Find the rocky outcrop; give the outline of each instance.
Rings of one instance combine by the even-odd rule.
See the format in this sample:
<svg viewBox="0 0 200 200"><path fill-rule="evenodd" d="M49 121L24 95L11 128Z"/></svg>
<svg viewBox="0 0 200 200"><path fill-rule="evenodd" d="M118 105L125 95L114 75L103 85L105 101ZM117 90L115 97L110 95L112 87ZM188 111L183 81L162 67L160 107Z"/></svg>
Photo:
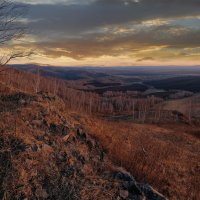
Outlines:
<svg viewBox="0 0 200 200"><path fill-rule="evenodd" d="M40 94L33 96L22 94L16 94L16 96L5 96L1 98L0 112L0 186L0 199L67 199L71 200L76 199L80 200L99 199L105 200L107 199L120 200L124 199L129 200L165 200L163 196L154 190L151 186L137 183L133 176L125 170L114 165L109 159L106 154L97 142L81 128L69 123L65 114L65 105L60 99L44 94ZM8 107L5 109L1 108L5 103Z"/></svg>

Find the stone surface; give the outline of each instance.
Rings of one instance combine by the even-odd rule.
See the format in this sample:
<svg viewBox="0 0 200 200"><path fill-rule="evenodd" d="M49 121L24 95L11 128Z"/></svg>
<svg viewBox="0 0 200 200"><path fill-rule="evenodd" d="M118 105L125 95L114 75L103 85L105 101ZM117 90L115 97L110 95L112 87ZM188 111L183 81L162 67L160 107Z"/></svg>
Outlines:
<svg viewBox="0 0 200 200"><path fill-rule="evenodd" d="M128 198L129 194L130 193L126 190L120 190L120 196L123 200L124 199Z"/></svg>

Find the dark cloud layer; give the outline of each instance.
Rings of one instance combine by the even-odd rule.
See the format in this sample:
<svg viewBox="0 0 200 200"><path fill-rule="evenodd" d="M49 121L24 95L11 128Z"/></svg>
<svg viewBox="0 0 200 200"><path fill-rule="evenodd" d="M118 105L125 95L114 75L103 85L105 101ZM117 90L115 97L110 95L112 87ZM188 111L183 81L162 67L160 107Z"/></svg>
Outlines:
<svg viewBox="0 0 200 200"><path fill-rule="evenodd" d="M114 25L125 24L131 22L139 22L144 20L148 20L158 18L166 18L183 17L199 15L200 13L200 0L175 0L171 1L167 0L142 0L138 3L133 1L113 0L99 0L95 2L88 5L63 5L59 4L55 5L31 5L30 10L30 14L29 18L32 20L39 20L39 22L32 23L33 28L35 29L47 31L52 30L52 31L59 30L68 33L77 33L77 31L84 31L107 25Z"/></svg>
<svg viewBox="0 0 200 200"><path fill-rule="evenodd" d="M178 20L186 18L196 18L200 16L200 0L115 0L98 0L85 4L70 4L43 4L29 5L29 13L27 17L33 34L37 38L34 45L46 55L54 57L64 56L73 58L78 60L90 57L98 57L105 55L117 56L142 50L154 47L160 47L173 49L196 48L200 47L200 24L197 23L195 28L188 27L183 25L178 25ZM144 23L148 20L162 20L167 22L163 24L158 23L147 25ZM140 61L154 60L150 55L137 60ZM173 25L170 20L177 22Z"/></svg>
<svg viewBox="0 0 200 200"><path fill-rule="evenodd" d="M200 30L184 29L180 27L163 25L158 27L153 28L146 30L141 30L137 32L127 35L109 35L109 37L106 35L99 35L98 40L97 39L96 34L83 38L77 39L65 39L53 41L40 42L36 44L37 48L41 49L45 55L50 55L54 57L58 57L63 56L71 57L75 59L83 59L86 57L98 57L103 55L118 56L126 53L135 52L146 49L154 47L172 48L177 49L192 48L196 48L200 47Z"/></svg>

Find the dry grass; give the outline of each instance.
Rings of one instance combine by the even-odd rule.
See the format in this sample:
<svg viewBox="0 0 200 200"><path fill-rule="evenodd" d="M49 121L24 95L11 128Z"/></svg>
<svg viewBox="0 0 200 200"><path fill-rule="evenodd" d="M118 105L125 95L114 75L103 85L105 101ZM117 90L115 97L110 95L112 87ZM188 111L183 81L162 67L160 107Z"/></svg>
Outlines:
<svg viewBox="0 0 200 200"><path fill-rule="evenodd" d="M146 182L153 185L159 191L171 199L176 200L186 200L191 199L196 200L200 199L200 140L195 136L185 133L183 127L181 130L177 127L173 129L165 127L166 128L159 127L155 125L143 125L121 122L111 122L88 118L84 117L80 123L85 124L90 134L97 138L114 162L124 167L134 175L138 181Z"/></svg>
<svg viewBox="0 0 200 200"><path fill-rule="evenodd" d="M114 162L121 166L125 167L129 171L136 177L138 181L147 182L152 185L162 193L173 200L196 200L200 199L200 149L199 130L192 130L190 134L186 134L187 130L174 124L175 127L160 127L156 125L144 125L122 122L110 122L99 120L84 116L84 117L80 119L81 124L85 125L91 135L97 138ZM20 135L16 136L19 141L23 140L26 144L31 145L36 142L39 146L42 143L37 141L39 136L49 137L44 135L44 131L31 132L26 126L25 122L20 122L20 119L17 123L21 130L18 131ZM49 151L50 160L46 154L37 156L38 160L38 170L42 175L44 171L52 170L51 177L55 177L55 174L57 166L52 166L46 169L40 169L41 166L48 166L48 161L53 160L53 156ZM60 101L52 106L52 116L46 118L48 123L55 123L61 120L59 115L54 116L58 109L64 110L64 104L60 105ZM34 104L32 107L24 110L24 113L32 113L32 115L25 115L28 121L38 120L38 115L35 113L40 113L41 109L41 105L37 108ZM27 165L24 161L25 157L28 160L34 160L35 153L30 154L32 155L25 154L21 161L16 157L16 161L15 166L17 167L16 163L20 161L24 167ZM6 129L7 131L14 125L15 121L11 121L6 128L4 127L8 121L5 116L2 116L1 129ZM2 86L0 92L5 93L11 93L10 88ZM5 157L6 162L9 168L10 159L8 155L1 155ZM79 103L80 98L75 97L71 94L71 99L76 99ZM47 111L49 110L49 104L44 104ZM22 83L24 88L29 83ZM59 142L56 137L51 140L56 140L58 144ZM26 182L17 178L16 181ZM10 187L10 181L8 185L3 187ZM58 179L53 180L56 184ZM38 175L38 181L41 179ZM97 197L100 194L95 193ZM24 176L28 176L26 173ZM104 195L109 196L109 194Z"/></svg>
<svg viewBox="0 0 200 200"><path fill-rule="evenodd" d="M68 116L64 110L65 106L62 100L42 94L32 97L20 94L1 96L2 103L10 103L6 110L0 108L0 189L0 199L8 200L15 199L31 199L86 200L105 200L116 199L121 200L125 198L120 197L120 191L125 189L123 185L128 185L133 182L131 178L125 170L120 169L113 164L103 152L102 148L98 144L93 138L73 125L65 118L64 113ZM137 195L142 198L144 197L142 185L135 183L136 188L141 188L141 194L130 188L126 187L128 195ZM116 178L118 173L124 176L120 179ZM17 108L13 109L13 104L17 104ZM154 192L153 195L159 195ZM122 178L126 175L126 179Z"/></svg>

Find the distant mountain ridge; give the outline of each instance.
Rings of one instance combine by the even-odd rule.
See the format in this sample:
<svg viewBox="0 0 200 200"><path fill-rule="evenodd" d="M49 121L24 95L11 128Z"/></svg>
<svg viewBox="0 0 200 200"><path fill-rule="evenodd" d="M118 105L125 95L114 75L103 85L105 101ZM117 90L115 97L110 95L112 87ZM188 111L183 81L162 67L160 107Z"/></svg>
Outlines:
<svg viewBox="0 0 200 200"><path fill-rule="evenodd" d="M194 92L200 92L200 67L197 66L189 68L183 67L135 67L131 68L123 67L106 68L88 67L74 67L44 66L34 65L28 64L30 65L11 65L11 67L28 72L33 73L38 73L38 69L41 76L50 77L61 79L68 81L84 81L82 85L80 82L80 89L85 89L85 86L90 86L87 89L101 94L106 91L119 91L123 92L128 90L133 91L141 91L143 92L148 89L153 87L158 89L169 90L182 90ZM106 88L102 88L103 85Z"/></svg>
<svg viewBox="0 0 200 200"><path fill-rule="evenodd" d="M196 76L184 76L172 78L158 80L154 80L145 82L145 83L153 86L158 89L173 90L173 89L180 90L184 90L194 92L200 92L200 76L198 75Z"/></svg>

